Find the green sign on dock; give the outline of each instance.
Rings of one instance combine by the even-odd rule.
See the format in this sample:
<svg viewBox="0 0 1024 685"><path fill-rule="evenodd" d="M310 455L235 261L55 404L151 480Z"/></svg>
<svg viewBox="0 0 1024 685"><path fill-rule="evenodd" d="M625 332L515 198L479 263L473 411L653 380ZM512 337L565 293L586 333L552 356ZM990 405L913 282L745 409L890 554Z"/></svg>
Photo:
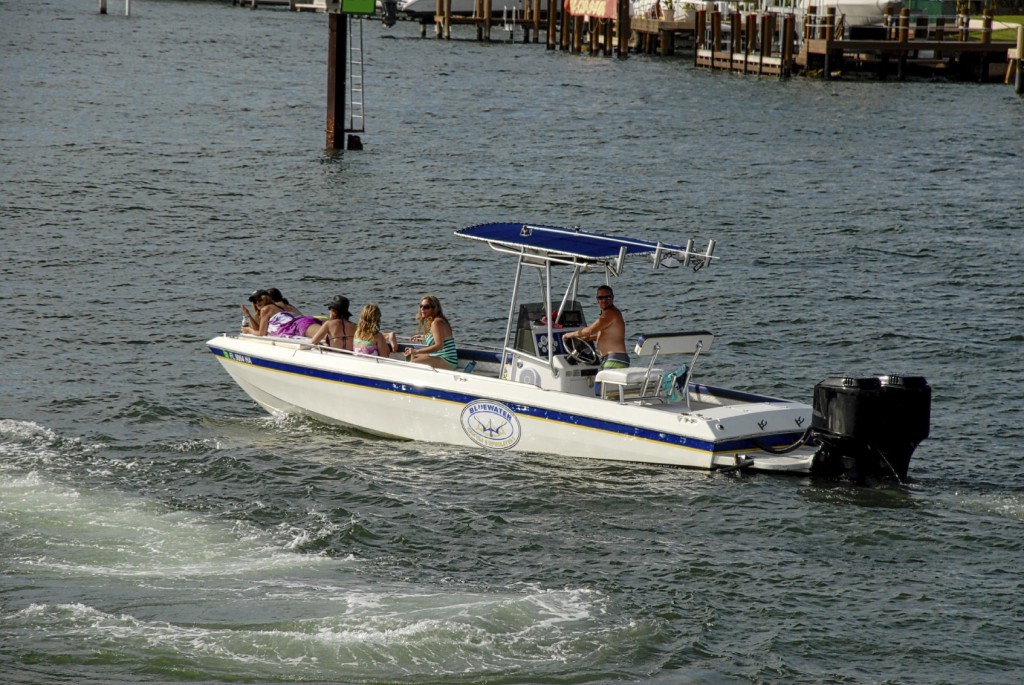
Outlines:
<svg viewBox="0 0 1024 685"><path fill-rule="evenodd" d="M347 14L366 14L371 15L375 13L375 0L341 0L341 12Z"/></svg>

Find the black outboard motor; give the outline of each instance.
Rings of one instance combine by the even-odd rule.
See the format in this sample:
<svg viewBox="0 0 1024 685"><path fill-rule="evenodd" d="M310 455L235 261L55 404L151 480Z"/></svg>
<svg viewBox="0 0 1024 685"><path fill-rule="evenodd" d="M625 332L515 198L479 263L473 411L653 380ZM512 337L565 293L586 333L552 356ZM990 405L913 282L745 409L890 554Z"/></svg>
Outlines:
<svg viewBox="0 0 1024 685"><path fill-rule="evenodd" d="M894 478L903 483L906 479L911 457L917 445L929 436L931 389L924 377L887 375L866 378L830 377L815 386L813 403L812 432L820 447L815 456L813 473L833 478L846 477L861 485Z"/></svg>
<svg viewBox="0 0 1024 685"><path fill-rule="evenodd" d="M382 14L381 19L382 23L385 27L389 28L395 25L397 18L397 0L383 0L382 5Z"/></svg>

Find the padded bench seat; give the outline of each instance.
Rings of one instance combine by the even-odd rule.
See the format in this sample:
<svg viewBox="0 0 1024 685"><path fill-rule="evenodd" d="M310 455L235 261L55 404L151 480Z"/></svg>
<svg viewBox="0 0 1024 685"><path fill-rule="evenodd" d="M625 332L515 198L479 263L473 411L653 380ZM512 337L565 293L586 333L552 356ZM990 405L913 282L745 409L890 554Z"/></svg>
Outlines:
<svg viewBox="0 0 1024 685"><path fill-rule="evenodd" d="M627 387L636 386L632 389L638 397L643 389L643 383L648 376L647 393L653 395L658 391L659 385L664 372L663 368L650 368L645 367L631 367L612 369L602 369L595 375L595 382L600 383L600 397L607 400L609 391L617 389L618 398L621 403L624 399Z"/></svg>

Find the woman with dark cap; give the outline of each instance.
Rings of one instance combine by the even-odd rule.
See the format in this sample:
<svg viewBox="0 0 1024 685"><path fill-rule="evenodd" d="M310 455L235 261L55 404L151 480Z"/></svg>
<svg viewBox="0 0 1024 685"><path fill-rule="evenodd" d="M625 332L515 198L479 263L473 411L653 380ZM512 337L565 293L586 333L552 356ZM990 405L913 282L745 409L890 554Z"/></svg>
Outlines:
<svg viewBox="0 0 1024 685"><path fill-rule="evenodd" d="M311 343L315 345L320 344L325 340L327 345L334 348L353 351L353 341L356 325L350 321L349 301L346 297L339 295L325 305L330 313L330 318L323 324L312 338Z"/></svg>
<svg viewBox="0 0 1024 685"><path fill-rule="evenodd" d="M259 307L258 303L263 294L267 294L267 291L260 289L253 292L248 298L249 302L253 304L254 310L252 314L244 304L241 306L245 319L242 324L243 330L247 328L254 331L259 329Z"/></svg>

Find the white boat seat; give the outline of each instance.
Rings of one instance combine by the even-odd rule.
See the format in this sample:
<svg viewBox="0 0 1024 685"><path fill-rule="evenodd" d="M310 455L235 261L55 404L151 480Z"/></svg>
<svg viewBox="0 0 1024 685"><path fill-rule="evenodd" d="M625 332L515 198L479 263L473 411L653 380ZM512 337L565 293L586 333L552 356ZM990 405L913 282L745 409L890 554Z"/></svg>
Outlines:
<svg viewBox="0 0 1024 685"><path fill-rule="evenodd" d="M634 353L638 356L648 356L658 354L683 354L692 355L699 349L705 353L709 352L714 338L713 334L708 331L694 331L690 332L641 335L636 342Z"/></svg>
<svg viewBox="0 0 1024 685"><path fill-rule="evenodd" d="M621 404L628 399L637 400L657 397L664 371L662 368L645 366L608 369L602 369L595 375L595 382L600 384L600 398L605 399L610 399L613 392Z"/></svg>
<svg viewBox="0 0 1024 685"><path fill-rule="evenodd" d="M688 332L641 335L637 341L634 351L637 356L651 356L650 366L653 367L660 354L693 354L690 363L673 372L671 379L666 379L666 388L661 387L662 376L658 376L658 386L651 395L672 403L684 398L688 411L690 407L690 399L688 388L697 360L701 353L709 351L714 338L710 331L693 331Z"/></svg>

